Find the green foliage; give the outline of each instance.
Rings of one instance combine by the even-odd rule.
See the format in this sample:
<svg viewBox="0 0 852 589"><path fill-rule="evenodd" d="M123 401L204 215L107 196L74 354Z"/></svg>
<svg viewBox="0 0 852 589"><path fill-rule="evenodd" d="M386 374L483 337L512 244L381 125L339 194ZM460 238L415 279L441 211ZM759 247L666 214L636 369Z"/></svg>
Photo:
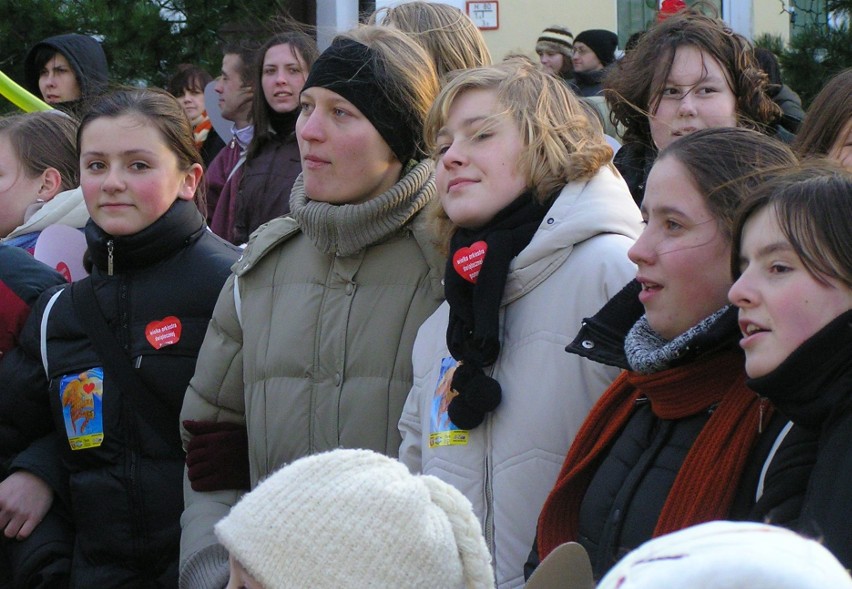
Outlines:
<svg viewBox="0 0 852 589"><path fill-rule="evenodd" d="M780 37L766 34L755 37L754 44L769 49L779 57L784 82L800 95L805 109L829 79L844 69L852 67L852 32L849 27L849 20L852 15L852 0L792 0L797 24L793 29L789 45L785 47ZM778 0L780 9L788 11L785 0Z"/></svg>
<svg viewBox="0 0 852 589"><path fill-rule="evenodd" d="M226 35L246 35L262 40L283 26L279 23L296 4L293 0L0 0L0 69L23 86L23 60L29 48L46 37L69 32L89 34L101 39L110 67L112 84L164 85L180 63L191 62L203 66L214 75L218 74L221 63L220 43ZM8 112L15 108L0 97L0 112ZM303 14L294 14L295 18L305 18Z"/></svg>
<svg viewBox="0 0 852 589"><path fill-rule="evenodd" d="M753 42L756 47L761 47L769 50L777 56L781 55L785 49L785 45L783 39L780 35L773 35L768 33L764 33L754 38Z"/></svg>

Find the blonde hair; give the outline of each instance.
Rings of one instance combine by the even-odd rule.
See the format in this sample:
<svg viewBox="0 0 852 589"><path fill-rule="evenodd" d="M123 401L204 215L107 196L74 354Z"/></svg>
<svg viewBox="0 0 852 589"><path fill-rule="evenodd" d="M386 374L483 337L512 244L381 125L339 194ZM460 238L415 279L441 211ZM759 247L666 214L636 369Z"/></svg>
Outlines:
<svg viewBox="0 0 852 589"><path fill-rule="evenodd" d="M438 134L447 121L450 108L457 97L469 90L490 90L495 93L497 102L506 109L494 117L509 116L518 127L525 147L522 153L518 166L535 198L542 203L570 181L589 179L604 166L611 166L612 150L605 140L600 123L591 117L580 101L560 79L549 75L524 60L509 59L496 65L457 72L440 92L427 117L424 132L427 149L434 154ZM433 212L442 238L452 234L454 227L442 209Z"/></svg>
<svg viewBox="0 0 852 589"><path fill-rule="evenodd" d="M442 78L451 71L491 65L492 59L489 50L480 31L467 15L457 8L447 4L418 1L413 1L395 6L383 8L373 13L368 23L375 24L380 20L382 26L390 26L405 33L422 46L433 59L438 75Z"/></svg>

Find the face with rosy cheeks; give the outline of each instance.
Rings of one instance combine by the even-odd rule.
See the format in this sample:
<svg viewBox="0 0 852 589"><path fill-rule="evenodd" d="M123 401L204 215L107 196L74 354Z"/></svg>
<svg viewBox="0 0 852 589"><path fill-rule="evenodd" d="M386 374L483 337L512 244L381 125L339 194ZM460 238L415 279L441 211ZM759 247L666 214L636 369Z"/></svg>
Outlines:
<svg viewBox="0 0 852 589"><path fill-rule="evenodd" d="M765 207L752 214L744 226L741 243L740 276L730 289L729 298L739 309L739 322L743 337L740 343L746 354L746 373L753 378L763 376L774 370L798 347L835 318L852 308L852 290L838 281L827 277L817 280L806 268L779 226L774 209Z"/></svg>
<svg viewBox="0 0 852 589"><path fill-rule="evenodd" d="M288 44L273 45L266 51L263 61L261 82L265 100L272 110L278 113L292 112L299 107L299 96L306 79L307 68L297 50Z"/></svg>
<svg viewBox="0 0 852 589"><path fill-rule="evenodd" d="M449 108L446 122L438 133L435 142L437 149L436 185L443 209L454 224L466 228L478 228L486 224L500 211L522 194L528 188L525 176L518 168L518 162L525 147L518 126L498 103L495 91L487 89L471 89L457 95Z"/></svg>
<svg viewBox="0 0 852 589"><path fill-rule="evenodd" d="M835 143L827 155L828 157L837 161L847 170L852 172L852 119L849 119L841 130L837 137Z"/></svg>
<svg viewBox="0 0 852 589"><path fill-rule="evenodd" d="M717 60L705 52L691 45L683 45L676 49L670 72L662 85L659 103L649 121L652 138L657 148L661 150L678 138L701 129L737 126L736 98L732 90L728 74Z"/></svg>
<svg viewBox="0 0 852 589"><path fill-rule="evenodd" d="M389 189L399 180L402 170L402 165L370 121L350 102L331 90L314 86L303 91L300 98L301 110L296 125L296 134L301 156L303 180L306 194L311 200L336 204L358 204L380 195Z"/></svg>
<svg viewBox="0 0 852 589"><path fill-rule="evenodd" d="M80 143L81 186L88 211L93 221L107 233L114 236L126 236L136 233L149 226L163 215L177 199L191 200L202 175L202 165L194 164L187 170L179 169L177 156L169 147L157 126L141 116L122 115L117 117L101 117L93 120L83 128Z"/></svg>
<svg viewBox="0 0 852 589"><path fill-rule="evenodd" d="M729 264L730 244L706 204L705 197L700 193L687 169L672 155L656 161L649 175L644 199L641 207L646 226L642 234L628 252L629 259L638 265L637 279L643 287L639 297L645 309L650 328L670 341L727 304L727 292L731 283Z"/></svg>

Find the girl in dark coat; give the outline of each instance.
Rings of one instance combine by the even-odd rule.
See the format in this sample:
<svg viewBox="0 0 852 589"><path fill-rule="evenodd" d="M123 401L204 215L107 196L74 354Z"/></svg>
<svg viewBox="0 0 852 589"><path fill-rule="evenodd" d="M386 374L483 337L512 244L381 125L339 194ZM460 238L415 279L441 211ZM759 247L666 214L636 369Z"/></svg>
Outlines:
<svg viewBox="0 0 852 589"><path fill-rule="evenodd" d="M238 251L209 232L193 199L203 171L188 120L173 97L161 91L122 91L97 100L83 118L77 138L83 193L91 218L85 230L92 264L91 276L68 287L49 289L39 298L23 330L14 366L2 389L21 397L19 419L27 422L30 442L11 462L8 476L0 486L0 525L7 538L27 539L55 501L68 510L74 529L70 587L176 587L182 496L183 453L178 435L178 414L214 304Z"/></svg>
<svg viewBox="0 0 852 589"><path fill-rule="evenodd" d="M638 267L637 278L585 324L567 351L626 368L593 408L573 442L556 483L541 512L537 538L538 555L545 557L562 542L577 541L588 551L595 577L600 578L621 556L652 537L712 519L745 518L754 503L753 455L768 452L760 445L769 410L746 386L742 354L737 347L736 309L727 304L731 234L735 209L751 188L779 167L795 165L793 153L784 145L753 131L731 128L702 130L671 144L660 154L649 176L647 197L641 208L647 227L628 254Z"/></svg>
<svg viewBox="0 0 852 589"><path fill-rule="evenodd" d="M740 346L745 352L749 387L771 401L792 424L779 439L778 450L767 465L764 487L766 495L788 494L800 484L797 509L791 513L789 504L757 515L820 539L847 569L852 565L852 435L852 258L848 244L852 241L852 217L838 212L852 208L852 175L833 164L817 163L794 169L761 187L743 209L735 228L732 270L738 277L728 296L739 309ZM802 437L811 438L812 453L789 461L787 447Z"/></svg>
<svg viewBox="0 0 852 589"><path fill-rule="evenodd" d="M302 168L295 132L295 124L300 112L300 94L311 66L318 56L315 42L304 33L289 32L274 36L259 50L252 110L254 134L248 149L243 175L237 196L233 243L245 244L253 231L269 220L289 213L291 189Z"/></svg>

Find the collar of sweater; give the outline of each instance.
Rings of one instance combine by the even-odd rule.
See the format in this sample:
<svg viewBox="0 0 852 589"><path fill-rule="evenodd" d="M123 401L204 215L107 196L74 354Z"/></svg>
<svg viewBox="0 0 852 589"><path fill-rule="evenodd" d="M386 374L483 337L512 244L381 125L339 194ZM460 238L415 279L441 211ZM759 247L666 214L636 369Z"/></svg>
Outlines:
<svg viewBox="0 0 852 589"><path fill-rule="evenodd" d="M166 213L145 229L129 236L113 236L105 232L91 220L86 225L85 232L88 248L94 266L103 272L108 271L109 245L112 242L113 274L118 274L149 266L175 254L186 244L198 238L204 230L204 220L194 202L181 199L177 199Z"/></svg>
<svg viewBox="0 0 852 589"><path fill-rule="evenodd" d="M381 242L398 233L435 195L434 164L430 158L408 167L400 180L386 192L363 203L336 205L310 200L304 189L303 175L299 176L294 184L290 199L291 214L299 224L302 231L322 253L343 256L351 256L370 246Z"/></svg>
<svg viewBox="0 0 852 589"><path fill-rule="evenodd" d="M631 369L642 374L650 374L671 368L677 360L689 353L693 342L700 339L713 331L713 327L718 323L735 323L737 314L736 309L730 305L726 305L701 321L683 333L671 340L667 340L654 331L649 324L646 315L642 316L634 325L627 334L624 344L626 356Z"/></svg>

